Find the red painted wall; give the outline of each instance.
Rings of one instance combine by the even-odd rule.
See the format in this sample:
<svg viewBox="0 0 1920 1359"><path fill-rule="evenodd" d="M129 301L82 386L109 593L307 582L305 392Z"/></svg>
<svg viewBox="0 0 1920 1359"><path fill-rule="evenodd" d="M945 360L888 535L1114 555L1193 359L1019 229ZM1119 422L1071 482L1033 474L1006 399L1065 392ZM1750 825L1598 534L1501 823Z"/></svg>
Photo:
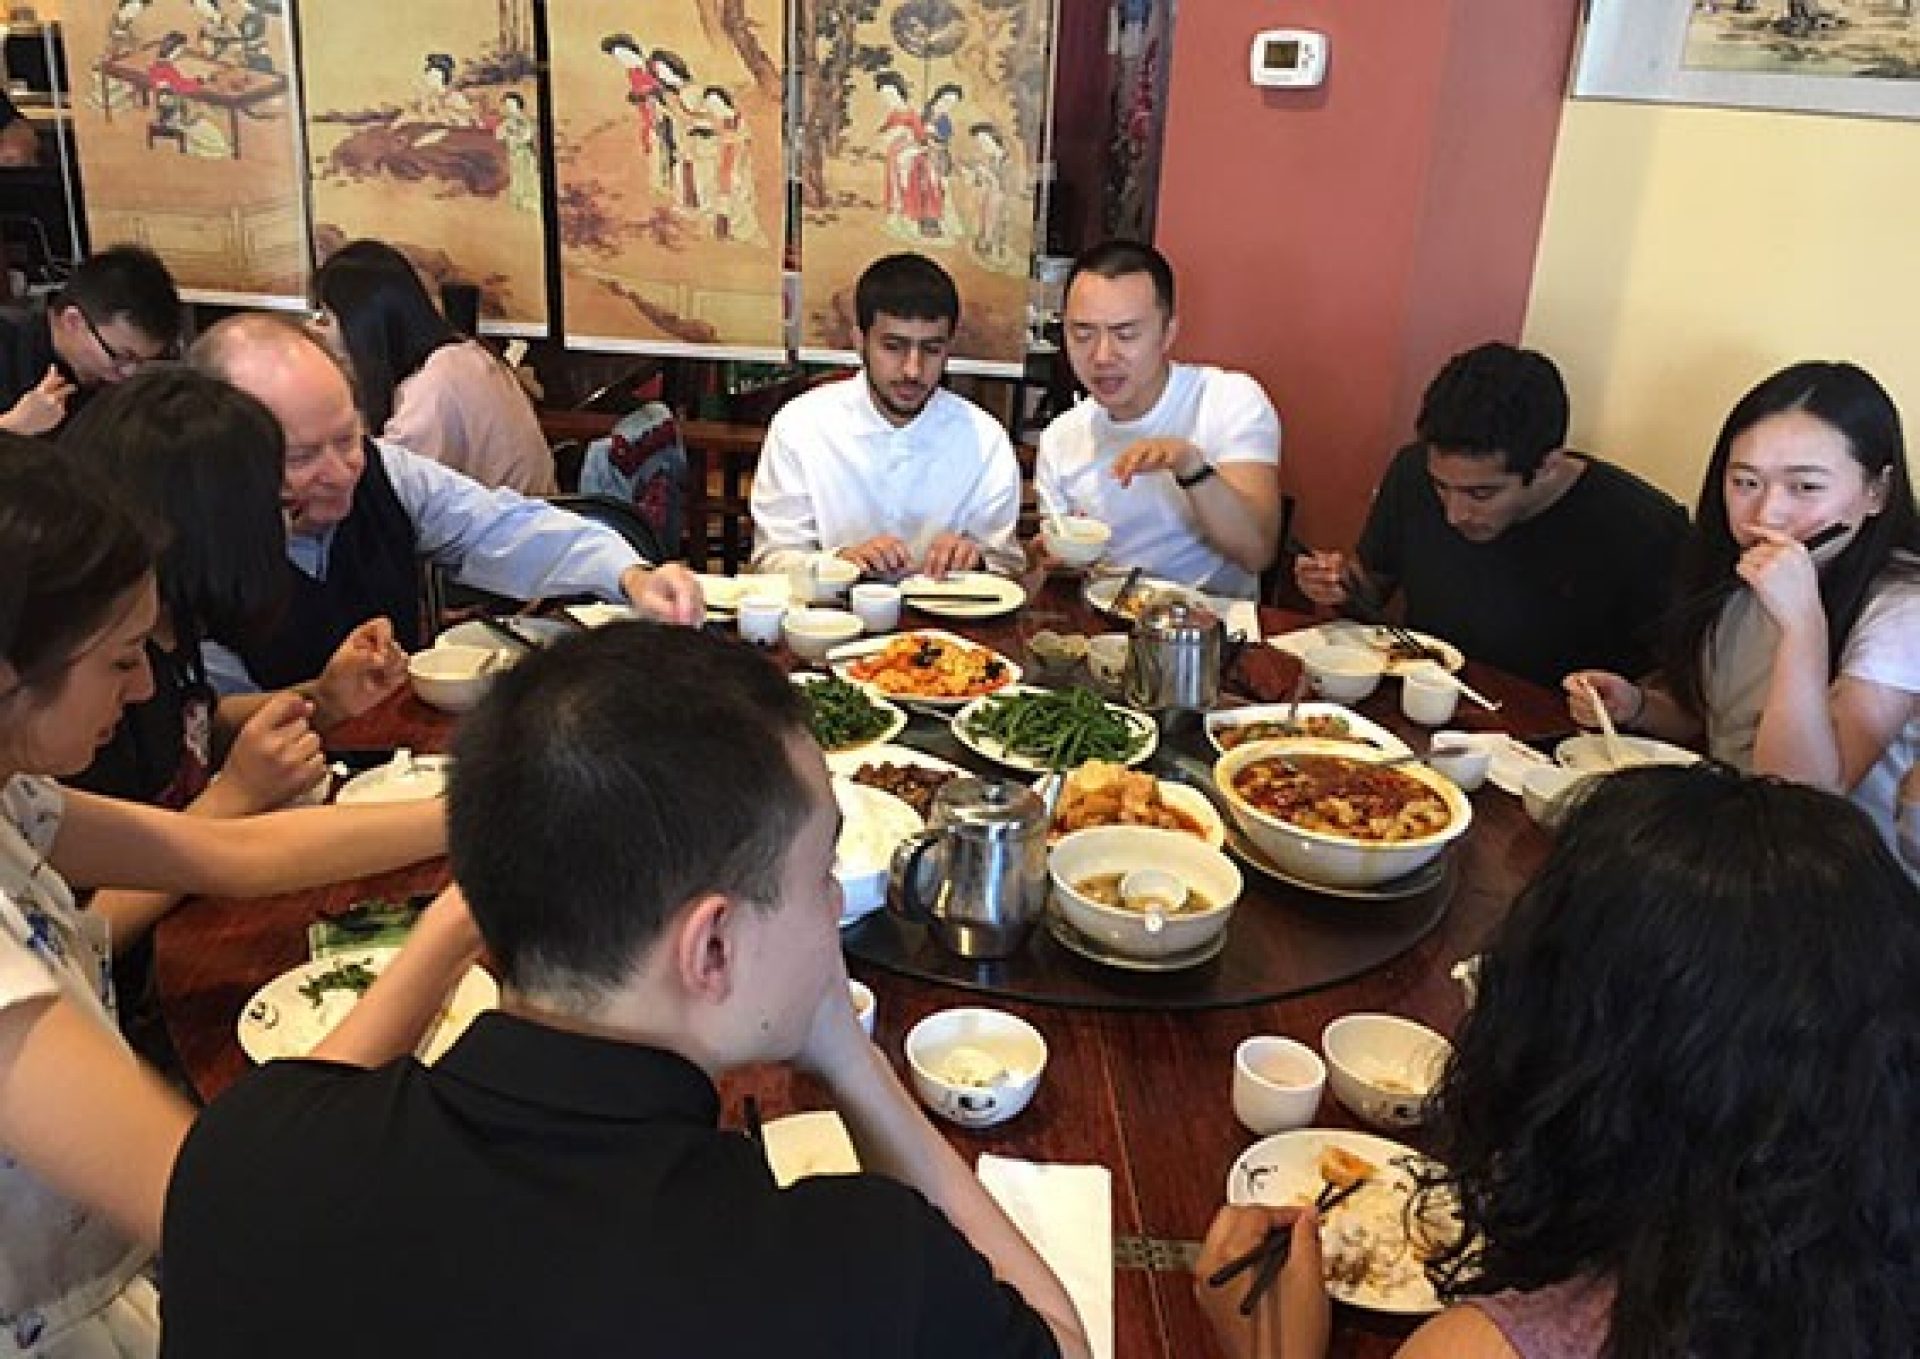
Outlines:
<svg viewBox="0 0 1920 1359"><path fill-rule="evenodd" d="M1285 429L1284 480L1302 502L1296 531L1314 546L1351 544L1385 460L1408 438L1420 391L1446 355L1488 338L1516 339L1523 321L1575 23L1575 6L1524 0L1205 0L1183 6L1177 20L1156 240L1179 271L1180 356L1245 369L1261 379L1279 407ZM1330 36L1331 62L1325 85L1308 92L1258 90L1247 78L1248 50L1255 32L1280 25L1318 29Z"/></svg>

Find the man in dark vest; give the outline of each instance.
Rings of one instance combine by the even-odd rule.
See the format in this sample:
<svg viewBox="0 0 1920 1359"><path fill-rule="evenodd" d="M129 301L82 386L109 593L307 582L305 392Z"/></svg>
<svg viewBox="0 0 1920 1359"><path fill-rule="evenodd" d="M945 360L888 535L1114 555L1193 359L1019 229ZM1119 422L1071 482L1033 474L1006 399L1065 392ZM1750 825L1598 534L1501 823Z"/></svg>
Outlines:
<svg viewBox="0 0 1920 1359"><path fill-rule="evenodd" d="M287 442L282 495L293 578L290 604L276 629L235 653L209 649L209 672L223 692L285 687L314 676L355 627L375 617L389 619L397 643L411 651L421 644L418 563L427 559L451 570L463 584L521 599L584 594L627 603L658 620L696 625L704 615L699 583L683 566L646 564L616 532L563 510L505 489L489 489L437 463L367 436L348 378L332 355L307 332L280 317L247 313L219 323L194 344L193 364L259 399L280 422Z"/></svg>
<svg viewBox="0 0 1920 1359"><path fill-rule="evenodd" d="M45 303L0 307L0 430L28 436L54 435L93 390L128 378L143 365L171 352L178 340L182 307L173 279L159 258L144 248L122 244L83 260L66 284Z"/></svg>

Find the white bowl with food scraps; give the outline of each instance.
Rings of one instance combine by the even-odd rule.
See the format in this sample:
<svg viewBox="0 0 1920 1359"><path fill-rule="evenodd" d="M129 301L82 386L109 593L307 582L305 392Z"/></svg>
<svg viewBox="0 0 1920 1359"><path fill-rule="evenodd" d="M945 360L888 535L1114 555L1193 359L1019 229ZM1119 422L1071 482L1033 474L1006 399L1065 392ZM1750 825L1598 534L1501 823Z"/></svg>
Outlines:
<svg viewBox="0 0 1920 1359"><path fill-rule="evenodd" d="M1260 851L1293 877L1332 887L1370 887L1409 874L1427 865L1471 826L1473 808L1457 784L1420 763L1401 763L1390 769L1371 769L1397 757L1344 742L1299 738L1242 743L1223 754L1214 767L1214 781L1235 820Z"/></svg>
<svg viewBox="0 0 1920 1359"><path fill-rule="evenodd" d="M1358 702L1372 695L1379 685L1387 665L1380 654L1367 648L1336 643L1322 643L1306 648L1301 658L1312 687L1322 698L1341 703Z"/></svg>
<svg viewBox="0 0 1920 1359"><path fill-rule="evenodd" d="M1452 1045L1438 1033L1413 1021L1389 1014L1355 1013L1335 1019L1323 1032L1321 1046L1326 1059L1330 1086L1336 1099L1361 1121L1387 1130L1415 1127L1424 1120L1427 1100L1454 1054Z"/></svg>
<svg viewBox="0 0 1920 1359"><path fill-rule="evenodd" d="M1036 1091L1048 1059L1046 1042L1034 1026L1007 1012L981 1007L942 1010L924 1018L909 1031L904 1046L912 1086L919 1099L932 1111L962 1127L985 1128L1005 1122L1026 1109Z"/></svg>
<svg viewBox="0 0 1920 1359"><path fill-rule="evenodd" d="M450 645L431 647L415 653L408 659L408 675L413 690L423 702L449 713L463 713L475 707L491 686L495 673L513 663L503 650L473 646Z"/></svg>
<svg viewBox="0 0 1920 1359"><path fill-rule="evenodd" d="M1079 933L1128 958L1155 960L1199 950L1225 930L1245 884L1240 870L1225 854L1188 832L1116 824L1067 834L1050 852L1048 864L1053 886L1051 908ZM1170 880L1148 885L1143 870Z"/></svg>
<svg viewBox="0 0 1920 1359"><path fill-rule="evenodd" d="M926 827L923 818L903 800L879 789L836 776L831 784L843 820L835 848L834 874L844 893L840 925L850 925L885 906L891 860L897 845Z"/></svg>
<svg viewBox="0 0 1920 1359"><path fill-rule="evenodd" d="M1098 683L1109 688L1117 688L1122 681L1130 645L1129 635L1122 633L1099 634L1087 640L1086 661L1089 672Z"/></svg>
<svg viewBox="0 0 1920 1359"><path fill-rule="evenodd" d="M787 611L782 622L783 634L788 647L801 659L816 663L824 661L829 651L862 635L864 626L858 616L846 610L818 608L798 608Z"/></svg>
<svg viewBox="0 0 1920 1359"><path fill-rule="evenodd" d="M1074 568L1083 568L1092 564L1104 554L1112 536L1112 528L1099 520L1079 515L1043 517L1041 524L1042 544L1050 556L1063 565Z"/></svg>

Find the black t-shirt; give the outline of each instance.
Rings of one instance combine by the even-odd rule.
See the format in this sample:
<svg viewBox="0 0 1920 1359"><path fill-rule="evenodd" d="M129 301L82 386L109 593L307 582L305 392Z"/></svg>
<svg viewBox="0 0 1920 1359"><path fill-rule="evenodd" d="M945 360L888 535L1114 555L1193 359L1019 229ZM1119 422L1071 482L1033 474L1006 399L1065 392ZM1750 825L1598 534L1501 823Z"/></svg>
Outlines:
<svg viewBox="0 0 1920 1359"><path fill-rule="evenodd" d="M383 1359L435 1355L511 1359L532 1355L739 1356L1057 1356L1046 1324L919 1194L880 1176L819 1177L778 1189L759 1146L716 1128L718 1096L703 1072L672 1053L563 1032L497 1012L484 1015L432 1069L409 1058L373 1072L312 1061L269 1062L213 1103L191 1129L169 1188L165 1219L162 1355L177 1359Z"/></svg>
<svg viewBox="0 0 1920 1359"><path fill-rule="evenodd" d="M155 685L151 698L126 707L112 738L97 751L93 763L79 775L64 781L102 795L174 809L183 808L205 789L212 772L211 726L216 694L195 665L149 641L145 646Z"/></svg>
<svg viewBox="0 0 1920 1359"><path fill-rule="evenodd" d="M1474 543L1450 527L1427 472L1425 447L1418 444L1400 450L1380 485L1357 549L1368 571L1394 582L1404 596L1406 626L1444 637L1473 658L1538 683L1555 686L1574 669L1599 668L1634 676L1650 670L1661 621L1670 600L1677 551L1687 531L1687 513L1666 494L1617 467L1586 457L1584 472L1558 501L1536 517L1514 524L1492 542Z"/></svg>

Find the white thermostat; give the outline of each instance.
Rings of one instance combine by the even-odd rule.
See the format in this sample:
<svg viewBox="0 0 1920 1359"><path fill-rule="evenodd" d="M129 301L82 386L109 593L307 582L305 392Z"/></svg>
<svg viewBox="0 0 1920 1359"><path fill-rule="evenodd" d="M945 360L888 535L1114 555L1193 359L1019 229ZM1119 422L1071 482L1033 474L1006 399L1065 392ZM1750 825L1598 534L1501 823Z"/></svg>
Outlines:
<svg viewBox="0 0 1920 1359"><path fill-rule="evenodd" d="M1328 41L1325 34L1317 31L1296 29L1278 29L1261 32L1254 37L1250 57L1251 82L1257 86L1279 88L1307 88L1320 85L1325 78L1328 58Z"/></svg>

